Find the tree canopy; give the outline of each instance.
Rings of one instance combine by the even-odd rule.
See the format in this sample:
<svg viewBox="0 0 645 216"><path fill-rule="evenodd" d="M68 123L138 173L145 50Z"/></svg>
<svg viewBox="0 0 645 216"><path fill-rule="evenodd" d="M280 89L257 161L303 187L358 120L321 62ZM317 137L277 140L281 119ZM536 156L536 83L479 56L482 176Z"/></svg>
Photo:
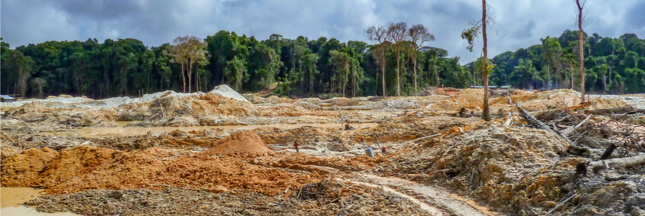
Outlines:
<svg viewBox="0 0 645 216"><path fill-rule="evenodd" d="M458 57L450 57L445 49L418 45L417 49L402 49L399 56L384 39L387 28L375 27L374 44L358 41L342 42L334 38L321 37L313 40L301 36L292 40L276 34L262 41L233 32L221 31L203 39L193 38L200 43L198 56L190 68L192 85L188 88L192 91L211 89L218 84L228 84L240 91L256 91L268 88L276 83L284 87L280 94L289 95L312 95L327 94L353 96L376 95L396 95L399 81L401 95L415 95L414 72L416 68L418 88L444 85L448 87L464 88L481 82L472 63L461 66ZM12 48L6 43L0 41L1 77L0 93L28 97L43 97L62 94L100 98L119 96L132 96L166 90L183 91L181 64L167 51L178 44L163 44L152 48L137 39L128 38L100 42L93 38L83 41L51 41ZM579 86L579 77L570 75L577 67L577 32L566 30L558 37L548 37L529 47L502 53L491 59L489 64L495 65L490 74L491 85L512 85L518 88L545 89ZM617 38L602 37L596 34L590 36L585 34L585 86L588 91L595 92L624 93L645 92L645 41L632 34L625 34ZM400 78L397 83L397 68Z"/></svg>

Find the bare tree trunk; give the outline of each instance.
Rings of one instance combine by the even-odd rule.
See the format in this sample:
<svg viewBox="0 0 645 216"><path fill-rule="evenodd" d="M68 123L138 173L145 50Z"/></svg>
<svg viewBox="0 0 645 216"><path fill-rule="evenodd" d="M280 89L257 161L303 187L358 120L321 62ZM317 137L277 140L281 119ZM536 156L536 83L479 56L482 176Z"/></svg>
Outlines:
<svg viewBox="0 0 645 216"><path fill-rule="evenodd" d="M484 67L484 96L483 113L482 118L486 121L491 121L489 104L488 100L489 100L489 77L487 58L487 47L486 16L486 0L482 0L483 6L482 21L483 27L482 25L483 45L483 49L484 59L483 63Z"/></svg>
<svg viewBox="0 0 645 216"><path fill-rule="evenodd" d="M386 65L385 61L386 61L384 56L382 58L381 68L382 74L382 85L383 97L386 97L386 86L385 79ZM384 53L382 54L384 55Z"/></svg>
<svg viewBox="0 0 645 216"><path fill-rule="evenodd" d="M303 90L304 88L304 77L305 77L303 72L302 69L302 59L299 59L298 62L298 66L299 70L298 74L300 74L300 89Z"/></svg>
<svg viewBox="0 0 645 216"><path fill-rule="evenodd" d="M570 85L571 83L570 87L572 91L574 88L574 83L573 78L574 78L573 74L575 69L573 65L571 65L570 68Z"/></svg>
<svg viewBox="0 0 645 216"><path fill-rule="evenodd" d="M184 65L185 64L181 63L181 71L183 86L183 93L186 93L186 84L184 70Z"/></svg>
<svg viewBox="0 0 645 216"><path fill-rule="evenodd" d="M585 102L585 87L584 66L584 54L583 50L584 46L583 38L582 21L582 16L583 8L580 3L580 0L576 0L576 3L579 11L578 18L578 24L579 30L578 34L579 44L579 50L580 78L581 94L582 102Z"/></svg>
<svg viewBox="0 0 645 216"><path fill-rule="evenodd" d="M397 96L401 96L400 93L400 48L401 47L397 48Z"/></svg>
<svg viewBox="0 0 645 216"><path fill-rule="evenodd" d="M547 85L546 89L549 90L551 89L551 79L550 70L550 66L551 65L547 64Z"/></svg>
<svg viewBox="0 0 645 216"><path fill-rule="evenodd" d="M195 74L196 91L199 92L200 92L201 88L200 87L200 78L198 73Z"/></svg>
<svg viewBox="0 0 645 216"><path fill-rule="evenodd" d="M188 93L191 93L192 91L192 70L191 65L192 67L192 62L189 60L187 71L186 74L187 72L188 84Z"/></svg>
<svg viewBox="0 0 645 216"><path fill-rule="evenodd" d="M310 71L309 74L310 78L310 82L309 93L312 94L313 94L313 90L314 80L313 82L314 76L313 71Z"/></svg>
<svg viewBox="0 0 645 216"><path fill-rule="evenodd" d="M125 69L123 68L120 69L121 79L121 93L124 97L125 96L127 91L126 86L126 82L127 84L125 76Z"/></svg>
<svg viewBox="0 0 645 216"><path fill-rule="evenodd" d="M413 59L413 64L414 70L413 68L414 74L414 84L415 92L415 96L418 96L417 81L417 64L416 53L416 49L415 49L412 57Z"/></svg>

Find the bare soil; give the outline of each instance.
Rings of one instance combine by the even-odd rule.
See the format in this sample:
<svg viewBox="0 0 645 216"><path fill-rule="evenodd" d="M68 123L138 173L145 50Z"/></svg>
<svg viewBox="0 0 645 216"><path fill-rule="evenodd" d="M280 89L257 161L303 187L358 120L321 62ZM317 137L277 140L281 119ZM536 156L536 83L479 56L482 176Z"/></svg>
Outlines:
<svg viewBox="0 0 645 216"><path fill-rule="evenodd" d="M626 158L645 154L645 112L639 112L639 96L593 96L588 106L581 108L566 108L580 105L579 93L571 90L532 92L513 90L492 92L491 107L494 119L490 122L480 121L483 91L475 89L428 89L421 97L367 97L322 99L314 98L292 99L252 94L241 100L231 92L221 95L216 92L186 94L164 92L133 99L116 98L99 101L64 97L39 100L0 108L2 119L0 123L1 183L2 187L28 187L44 189L47 194L26 204L44 212L71 212L87 215L164 215L173 214L222 215L330 215L335 214L368 215L542 215L548 212L557 215L636 215L645 211L645 169L641 166L608 169L580 173L580 166L600 160L602 153L611 145L617 146L610 158ZM508 100L518 102L552 130L531 128ZM366 147L371 147L377 156L371 158L365 155ZM291 147L295 140L302 144L299 154Z"/></svg>

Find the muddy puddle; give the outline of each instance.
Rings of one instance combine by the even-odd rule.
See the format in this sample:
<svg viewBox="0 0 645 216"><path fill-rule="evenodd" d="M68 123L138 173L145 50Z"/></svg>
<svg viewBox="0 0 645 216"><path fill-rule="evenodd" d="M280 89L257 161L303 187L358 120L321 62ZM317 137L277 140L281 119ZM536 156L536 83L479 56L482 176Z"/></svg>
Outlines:
<svg viewBox="0 0 645 216"><path fill-rule="evenodd" d="M89 127L71 131L59 132L55 134L51 133L45 133L49 135L83 137L117 137L141 135L147 134L148 132L155 133L170 132L176 130L188 132L193 130L198 131L208 129L240 130L250 130L267 127L276 127L282 129L292 129L307 126L323 128L342 128L343 124L330 123L324 124L282 124L260 125L245 125L223 126L202 126L180 127L124 127L128 122L116 122L111 124L113 124L119 127L105 128L89 128ZM357 129L375 127L379 125L376 123L362 123L360 124L351 124L351 126Z"/></svg>
<svg viewBox="0 0 645 216"><path fill-rule="evenodd" d="M37 210L21 205L23 203L30 200L35 199L41 194L42 190L38 189L30 188L8 187L3 187L0 189L1 195L1 206L0 215L5 216L72 216L78 215L70 212L52 213L48 213L38 212Z"/></svg>

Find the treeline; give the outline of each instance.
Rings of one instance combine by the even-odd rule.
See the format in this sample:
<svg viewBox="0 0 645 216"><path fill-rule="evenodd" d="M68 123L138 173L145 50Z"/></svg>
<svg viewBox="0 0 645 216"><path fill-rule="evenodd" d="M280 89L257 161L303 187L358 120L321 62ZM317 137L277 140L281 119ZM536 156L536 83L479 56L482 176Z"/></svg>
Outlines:
<svg viewBox="0 0 645 216"><path fill-rule="evenodd" d="M323 37L313 40L301 36L295 39L288 39L276 34L265 40L259 41L254 37L240 36L233 32L221 31L202 40L195 37L179 37L171 43L149 48L137 39L108 39L101 43L94 39L83 41L50 41L38 44L32 44L11 49L6 42L1 45L2 74L1 93L26 97L40 97L63 94L101 98L126 95L132 96L172 89L176 91L207 91L220 84L227 84L238 91L259 91L278 83L275 93L282 95L315 95L326 94L344 96L379 95L413 95L415 91L415 75L417 88L442 85L461 88L471 84L471 71L460 65L458 57L449 58L447 50L425 46L405 46L402 41L397 48L371 45L361 41L341 42L335 38L329 39ZM404 26L402 34L409 34ZM376 64L385 60L388 64ZM405 40L408 36L402 36L400 40Z"/></svg>
<svg viewBox="0 0 645 216"><path fill-rule="evenodd" d="M576 31L565 30L558 38L547 37L541 40L541 44L519 49L515 52L509 51L498 55L491 60L493 69L490 75L490 85L511 85L517 88L532 89L574 88L579 90L578 36ZM634 34L625 34L617 38L602 37L597 34L590 35L584 34L584 43L585 90L600 93L632 93L645 92L645 39L640 39ZM479 60L468 65L473 71L473 83L480 84L482 66Z"/></svg>

